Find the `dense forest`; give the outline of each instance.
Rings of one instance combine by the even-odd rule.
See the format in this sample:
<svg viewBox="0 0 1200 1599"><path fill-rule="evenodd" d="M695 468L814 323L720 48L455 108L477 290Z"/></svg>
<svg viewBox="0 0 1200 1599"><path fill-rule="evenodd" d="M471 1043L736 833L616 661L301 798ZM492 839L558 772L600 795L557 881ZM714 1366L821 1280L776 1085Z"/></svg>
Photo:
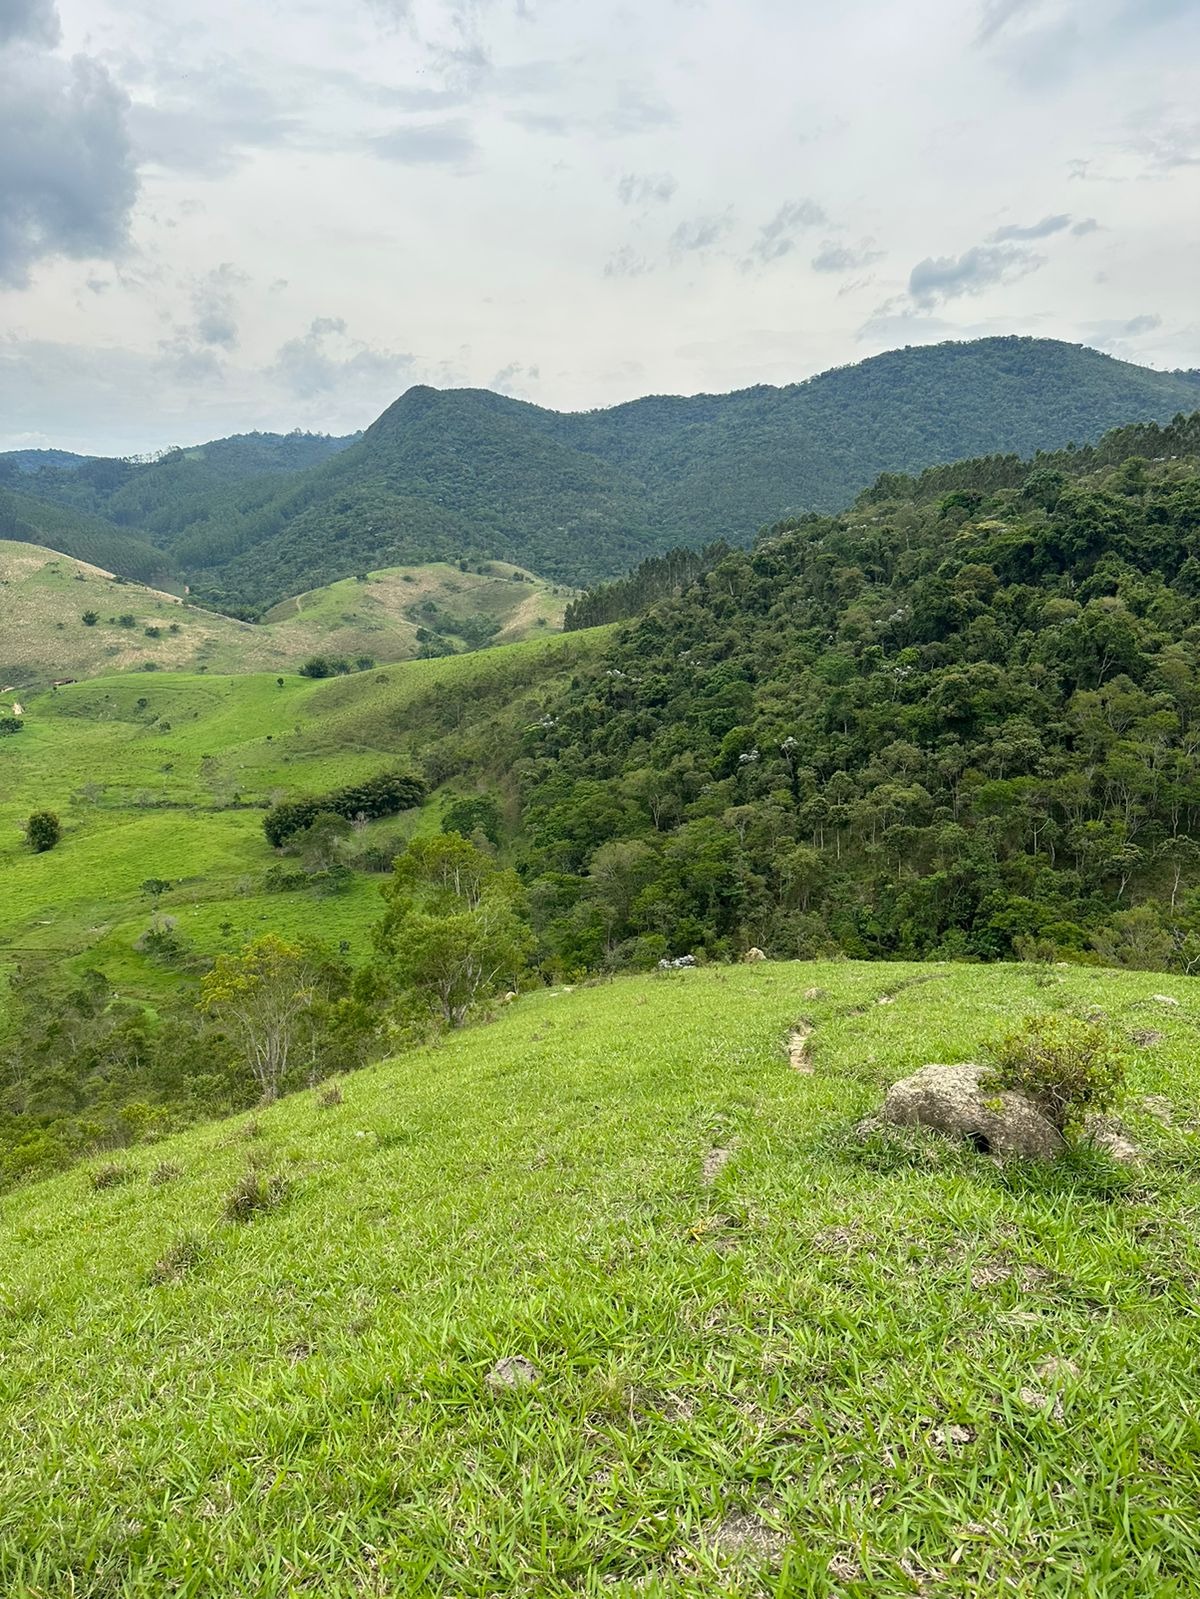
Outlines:
<svg viewBox="0 0 1200 1599"><path fill-rule="evenodd" d="M1009 958L1027 956L1194 971L1200 961L1200 502L1200 413L1164 428L1126 428L1097 447L1026 462L993 458L875 484L846 515L786 520L621 628L596 664L546 704L509 776L519 789L523 828L521 868L549 960L567 971L699 952L728 958L755 944L778 956Z"/></svg>
<svg viewBox="0 0 1200 1599"><path fill-rule="evenodd" d="M565 414L481 390L410 389L356 441L301 435L248 435L143 463L96 460L20 473L20 488L154 544L205 602L252 616L285 597L370 567L458 558L502 558L575 585L615 578L648 557L719 542L746 544L761 525L788 513L838 510L882 472L902 473L987 452L1019 453L1095 440L1108 428L1136 418L1164 421L1200 402L1200 372L1159 373L1057 341L1001 338L894 351L781 389L763 385L726 395L645 398L605 410Z"/></svg>

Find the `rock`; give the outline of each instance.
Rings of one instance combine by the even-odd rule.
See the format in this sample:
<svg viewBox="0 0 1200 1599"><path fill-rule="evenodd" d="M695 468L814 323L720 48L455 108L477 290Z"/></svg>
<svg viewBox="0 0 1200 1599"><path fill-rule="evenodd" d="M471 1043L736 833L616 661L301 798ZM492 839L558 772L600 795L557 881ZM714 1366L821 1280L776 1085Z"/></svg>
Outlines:
<svg viewBox="0 0 1200 1599"><path fill-rule="evenodd" d="M496 1392L525 1387L534 1384L539 1380L540 1374L536 1366L527 1358L521 1355L501 1357L488 1373L485 1380L489 1388Z"/></svg>
<svg viewBox="0 0 1200 1599"><path fill-rule="evenodd" d="M767 959L765 952L756 946L746 951L742 958L743 962L747 963L763 961Z"/></svg>
<svg viewBox="0 0 1200 1599"><path fill-rule="evenodd" d="M984 1066L969 1063L958 1065L927 1065L911 1076L891 1085L879 1115L879 1120L899 1126L921 1125L970 1142L982 1153L1046 1160L1054 1158L1065 1147L1063 1137L1030 1099L1016 1091L983 1087L989 1073Z"/></svg>
<svg viewBox="0 0 1200 1599"><path fill-rule="evenodd" d="M1084 1120L1084 1137L1093 1147L1102 1151L1119 1163L1129 1165L1139 1165L1144 1153L1129 1138L1122 1122L1118 1118L1089 1113Z"/></svg>
<svg viewBox="0 0 1200 1599"><path fill-rule="evenodd" d="M820 987L810 987L804 991L804 999L812 1001L819 1000L825 997L825 990Z"/></svg>

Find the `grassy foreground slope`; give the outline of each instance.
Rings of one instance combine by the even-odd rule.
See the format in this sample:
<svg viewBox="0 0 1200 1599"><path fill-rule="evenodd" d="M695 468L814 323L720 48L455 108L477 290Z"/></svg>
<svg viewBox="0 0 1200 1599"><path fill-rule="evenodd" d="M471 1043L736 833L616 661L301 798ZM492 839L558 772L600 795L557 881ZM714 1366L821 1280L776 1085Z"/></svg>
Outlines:
<svg viewBox="0 0 1200 1599"><path fill-rule="evenodd" d="M55 678L96 676L136 669L244 672L294 671L314 654L393 661L416 658L431 637L444 649L465 650L490 642L515 642L540 630L560 630L571 590L559 590L506 563L489 563L486 571L463 572L449 564L383 569L283 601L259 626L179 602L177 595L114 578L111 571L31 543L0 540L0 670L5 684L44 686ZM91 626L83 622L85 612L96 616Z"/></svg>
<svg viewBox="0 0 1200 1599"><path fill-rule="evenodd" d="M133 993L151 996L176 987L177 977L132 947L156 910L174 918L190 952L208 957L269 929L287 936L306 930L365 955L370 925L379 916L378 879L357 873L345 892L322 898L315 892L268 893L262 876L277 859L262 833L263 806L273 798L323 793L394 767L423 766L449 731L470 722L473 736L486 741L493 714L522 715L523 698L590 653L603 633L556 635L462 656L409 662L327 681L265 675L130 674L74 684L26 703L23 732L0 742L0 968L15 960L48 958L71 973L98 966ZM20 831L30 812L44 807L58 812L65 827L62 842L47 854L31 854ZM438 825L439 795L425 812L370 825L366 838ZM152 906L140 886L153 877L172 884ZM446 770L443 761L434 787L471 781Z"/></svg>
<svg viewBox="0 0 1200 1599"><path fill-rule="evenodd" d="M125 1158L124 1181L97 1190L83 1170L0 1200L0 1584L10 1599L146 1596L573 1595L1184 1595L1196 1592L1200 1431L1193 1378L1200 1353L1197 1136L1139 1112L1140 1095L1168 1095L1180 1120L1197 1105L1197 986L1185 978L1035 968L794 963L670 974L524 998L494 1024L347 1079L338 1105L300 1094L253 1118L215 1124ZM891 1081L930 1059L962 1060L1031 1011L1097 1004L1140 1039L1127 1119L1157 1153L1136 1179L1082 1156L1045 1172L1005 1169L933 1141L906 1154L856 1146L845 1132ZM242 1223L225 1219L224 1202L249 1165L283 1182L275 1204ZM538 1382L495 1392L486 1377L500 1357L532 1360ZM789 1069L782 1041L797 1021L811 1024L811 1076Z"/></svg>

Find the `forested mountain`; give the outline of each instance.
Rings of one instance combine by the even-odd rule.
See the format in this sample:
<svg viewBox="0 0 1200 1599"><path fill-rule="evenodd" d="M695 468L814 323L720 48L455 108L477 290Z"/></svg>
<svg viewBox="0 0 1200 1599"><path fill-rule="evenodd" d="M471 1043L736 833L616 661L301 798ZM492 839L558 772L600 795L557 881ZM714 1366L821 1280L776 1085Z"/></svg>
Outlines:
<svg viewBox="0 0 1200 1599"><path fill-rule="evenodd" d="M169 555L136 533L120 528L105 519L23 493L11 491L0 482L0 539L47 547L119 574L125 578L153 585L171 580L176 566Z"/></svg>
<svg viewBox="0 0 1200 1599"><path fill-rule="evenodd" d="M1165 420L1200 403L1200 372L1158 373L1057 341L1005 338L900 350L787 387L759 386L728 395L647 398L606 410L565 415L483 390L411 389L355 441L253 435L171 455L151 466L101 461L39 474L29 486L88 513L97 513L163 547L201 595L234 608L261 609L286 595L377 565L471 556L503 558L575 584L612 578L650 555L717 542L745 543L759 526L789 512L838 509L882 472L902 473L987 452L1031 452L1096 439L1108 428L1137 419Z"/></svg>
<svg viewBox="0 0 1200 1599"><path fill-rule="evenodd" d="M786 520L620 630L609 648L546 703L508 777L521 793L525 878L546 946L566 969L702 951L726 957L756 943L774 954L994 958L1025 954L1194 971L1200 960L1200 513L1200 412L1171 426L1126 428L1097 447L1026 462L993 458L875 484L845 516Z"/></svg>

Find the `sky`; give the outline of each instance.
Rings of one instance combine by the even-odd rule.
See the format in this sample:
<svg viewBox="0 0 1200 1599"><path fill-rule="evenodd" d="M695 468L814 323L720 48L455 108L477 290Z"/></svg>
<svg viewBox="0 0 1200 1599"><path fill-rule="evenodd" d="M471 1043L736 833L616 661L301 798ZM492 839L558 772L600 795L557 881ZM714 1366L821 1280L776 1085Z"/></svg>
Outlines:
<svg viewBox="0 0 1200 1599"><path fill-rule="evenodd" d="M690 393L794 381L899 346L1010 332L1073 340L1149 366L1200 367L1200 0L638 0L296 0L0 0L0 449L52 446L105 454L143 453L250 429L355 432L410 385L483 386L564 410L606 405L648 393Z"/></svg>

